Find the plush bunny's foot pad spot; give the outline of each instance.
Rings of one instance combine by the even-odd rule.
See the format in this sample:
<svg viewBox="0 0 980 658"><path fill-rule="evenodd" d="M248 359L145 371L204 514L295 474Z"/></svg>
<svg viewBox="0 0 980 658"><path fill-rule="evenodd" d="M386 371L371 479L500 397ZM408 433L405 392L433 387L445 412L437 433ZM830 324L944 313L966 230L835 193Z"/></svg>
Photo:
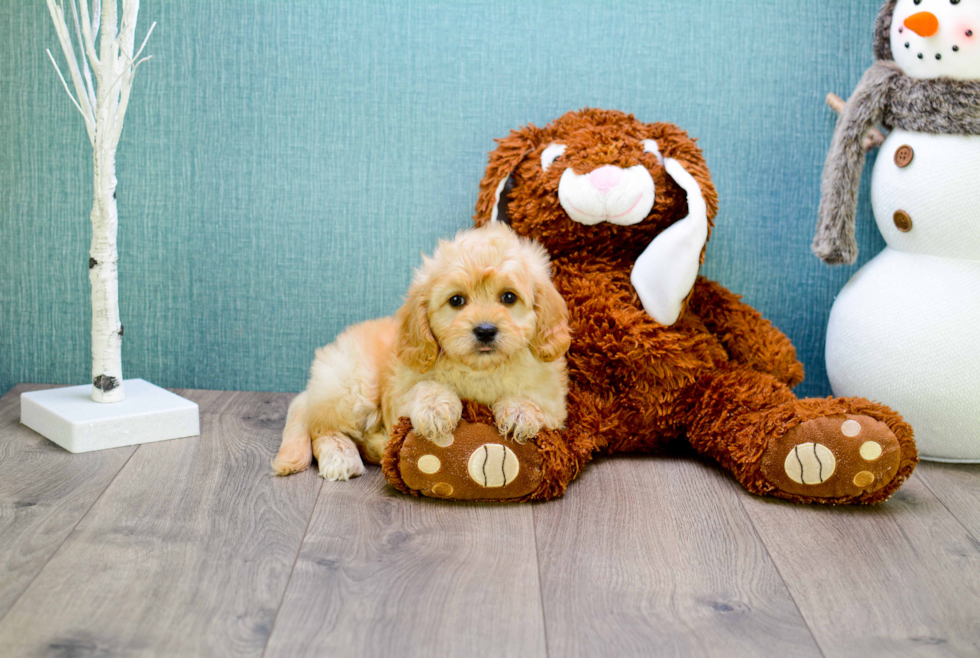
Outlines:
<svg viewBox="0 0 980 658"><path fill-rule="evenodd" d="M503 437L492 427L483 423L474 423L463 420L457 426L452 443L446 447L439 446L411 431L405 437L397 456L397 467L404 485L425 496L461 500L506 500L522 498L537 490L542 478L542 457L536 444L532 441L521 444Z"/></svg>
<svg viewBox="0 0 980 658"><path fill-rule="evenodd" d="M790 494L829 499L859 496L880 490L891 482L899 471L901 452L899 440L886 424L868 416L849 414L837 414L806 421L788 431L785 435L772 441L763 455L762 472L780 491Z"/></svg>

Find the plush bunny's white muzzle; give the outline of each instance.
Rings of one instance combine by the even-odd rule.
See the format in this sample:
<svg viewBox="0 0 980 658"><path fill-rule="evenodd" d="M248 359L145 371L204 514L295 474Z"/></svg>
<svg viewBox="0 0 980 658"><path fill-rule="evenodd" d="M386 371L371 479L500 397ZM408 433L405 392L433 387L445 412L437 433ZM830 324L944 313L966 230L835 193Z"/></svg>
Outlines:
<svg viewBox="0 0 980 658"><path fill-rule="evenodd" d="M627 226L639 223L649 214L655 200L655 186L648 169L641 164L624 169L611 165L604 165L587 174L578 175L570 167L564 170L560 180L558 192L559 200L564 210L573 221L586 225L593 225L604 222Z"/></svg>

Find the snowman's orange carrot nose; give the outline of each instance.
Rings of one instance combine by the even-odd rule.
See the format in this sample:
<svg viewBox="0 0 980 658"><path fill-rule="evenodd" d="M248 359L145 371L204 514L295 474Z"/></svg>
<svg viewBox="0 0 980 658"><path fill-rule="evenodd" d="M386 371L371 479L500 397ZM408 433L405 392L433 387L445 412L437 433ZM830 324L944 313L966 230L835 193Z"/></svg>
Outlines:
<svg viewBox="0 0 980 658"><path fill-rule="evenodd" d="M939 30L939 22L936 16L930 12L919 12L908 17L904 22L905 27L911 30L920 36L925 37L931 37Z"/></svg>

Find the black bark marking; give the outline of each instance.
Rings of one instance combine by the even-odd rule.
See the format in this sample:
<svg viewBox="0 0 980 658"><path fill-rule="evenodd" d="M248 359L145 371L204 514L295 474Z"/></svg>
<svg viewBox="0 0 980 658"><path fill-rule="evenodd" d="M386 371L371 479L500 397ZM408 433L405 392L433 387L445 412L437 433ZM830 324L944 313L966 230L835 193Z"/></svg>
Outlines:
<svg viewBox="0 0 980 658"><path fill-rule="evenodd" d="M120 328L118 332L118 334L121 338L124 334L124 325L120 324Z"/></svg>
<svg viewBox="0 0 980 658"><path fill-rule="evenodd" d="M93 379L93 385L104 392L109 392L118 386L118 381L113 376L99 375Z"/></svg>
<svg viewBox="0 0 980 658"><path fill-rule="evenodd" d="M115 190L113 193L113 198L114 200L117 199L117 193Z"/></svg>
<svg viewBox="0 0 980 658"><path fill-rule="evenodd" d="M98 261L90 256L89 263L89 269L91 269L98 265Z"/></svg>

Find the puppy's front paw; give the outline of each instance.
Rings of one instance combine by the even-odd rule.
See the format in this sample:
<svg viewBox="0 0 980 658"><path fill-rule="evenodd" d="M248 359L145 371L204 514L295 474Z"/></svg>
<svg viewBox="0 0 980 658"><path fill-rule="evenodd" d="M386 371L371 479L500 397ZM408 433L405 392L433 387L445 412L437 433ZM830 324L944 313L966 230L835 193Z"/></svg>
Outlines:
<svg viewBox="0 0 980 658"><path fill-rule="evenodd" d="M510 398L504 398L496 403L493 408L494 415L499 432L505 436L510 435L513 440L522 444L536 436L546 423L546 414L535 404L529 400L525 400Z"/></svg>
<svg viewBox="0 0 980 658"><path fill-rule="evenodd" d="M319 477L332 481L345 481L364 474L365 468L356 446L349 438L338 434L319 436L313 443L313 450L318 462Z"/></svg>
<svg viewBox="0 0 980 658"><path fill-rule="evenodd" d="M440 396L427 400L421 401L417 406L416 413L411 416L412 425L416 432L440 447L447 447L453 443L453 433L462 415L462 402L457 398L451 398L447 396Z"/></svg>

